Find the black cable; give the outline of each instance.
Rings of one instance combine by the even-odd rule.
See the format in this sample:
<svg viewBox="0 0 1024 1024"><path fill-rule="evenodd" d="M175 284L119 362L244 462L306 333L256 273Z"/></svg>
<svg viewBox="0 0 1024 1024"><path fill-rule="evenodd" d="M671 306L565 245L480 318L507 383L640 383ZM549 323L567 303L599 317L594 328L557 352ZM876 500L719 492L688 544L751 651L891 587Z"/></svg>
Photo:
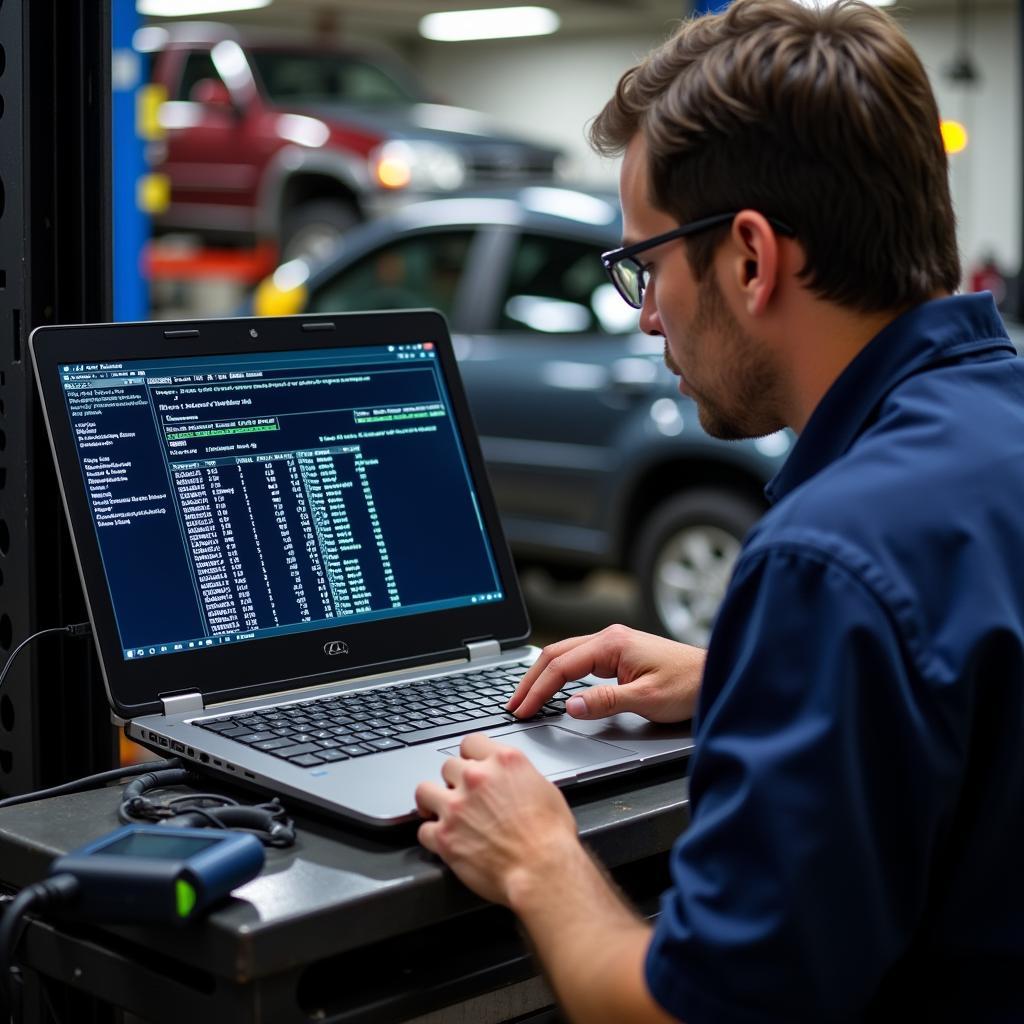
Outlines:
<svg viewBox="0 0 1024 1024"><path fill-rule="evenodd" d="M288 847L295 842L295 825L277 798L258 805L244 805L222 794L203 792L181 794L158 800L146 795L149 791L182 784L197 784L198 778L190 769L153 771L142 775L124 788L118 812L119 821L125 824L152 822L171 826L192 828L211 827L248 832L256 836L265 846Z"/></svg>
<svg viewBox="0 0 1024 1024"><path fill-rule="evenodd" d="M39 882L25 887L9 904L0 923L0 980L9 1006L13 1009L16 1005L11 981L15 955L26 924L26 916L29 912L72 902L78 894L79 882L73 875L64 873L52 876Z"/></svg>
<svg viewBox="0 0 1024 1024"><path fill-rule="evenodd" d="M120 767L43 790L13 796L0 801L0 808L6 807L50 797L69 794L95 788L99 788L108 782L123 778L161 770L179 768L181 761L175 757L164 760Z"/></svg>
<svg viewBox="0 0 1024 1024"><path fill-rule="evenodd" d="M2 687L5 678L19 653L31 642L43 636L54 634L62 634L79 637L90 636L92 632L91 624L87 622L82 622L59 627L52 627L41 630L29 636L16 646L7 659L0 673L0 687Z"/></svg>

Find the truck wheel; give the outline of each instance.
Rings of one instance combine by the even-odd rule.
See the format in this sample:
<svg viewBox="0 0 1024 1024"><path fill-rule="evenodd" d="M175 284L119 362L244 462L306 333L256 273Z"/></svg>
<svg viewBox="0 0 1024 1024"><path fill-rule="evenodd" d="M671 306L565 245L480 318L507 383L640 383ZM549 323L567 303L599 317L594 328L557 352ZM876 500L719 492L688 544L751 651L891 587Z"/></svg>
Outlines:
<svg viewBox="0 0 1024 1024"><path fill-rule="evenodd" d="M658 505L642 525L635 549L634 570L638 583L641 608L648 629L679 641L704 647L707 643L713 622L746 534L763 512L763 508L750 498L734 492L709 488L673 496Z"/></svg>
<svg viewBox="0 0 1024 1024"><path fill-rule="evenodd" d="M317 263L325 261L332 256L342 234L359 222L360 218L352 205L344 201L326 199L303 203L287 213L284 219L280 243L282 262L300 258Z"/></svg>

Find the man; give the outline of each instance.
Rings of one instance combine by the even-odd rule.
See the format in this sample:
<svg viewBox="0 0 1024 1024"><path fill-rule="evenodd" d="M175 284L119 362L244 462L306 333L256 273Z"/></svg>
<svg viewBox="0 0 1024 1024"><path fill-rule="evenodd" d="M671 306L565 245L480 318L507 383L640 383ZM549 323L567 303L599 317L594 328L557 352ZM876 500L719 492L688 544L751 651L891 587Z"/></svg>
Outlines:
<svg viewBox="0 0 1024 1024"><path fill-rule="evenodd" d="M569 1017L575 1021L800 1022L883 1020L1024 1021L1024 637L1024 374L988 295L953 297L960 271L937 109L921 64L891 18L852 0L819 11L784 0L740 0L726 13L693 21L624 78L591 132L599 149L625 153L620 182L626 247L603 257L622 296L642 308L641 328L665 339L666 358L710 433L727 438L758 436L789 425L801 436L769 491L773 506L746 541L706 653L620 627L551 645L525 677L508 705L525 718L566 681L591 672L618 682L584 691L567 708L579 718L632 710L660 722L695 715L690 825L672 852L673 883L653 931L626 908L582 849L566 801L517 752L477 734L417 794L421 843L444 858L468 886L518 913Z"/></svg>

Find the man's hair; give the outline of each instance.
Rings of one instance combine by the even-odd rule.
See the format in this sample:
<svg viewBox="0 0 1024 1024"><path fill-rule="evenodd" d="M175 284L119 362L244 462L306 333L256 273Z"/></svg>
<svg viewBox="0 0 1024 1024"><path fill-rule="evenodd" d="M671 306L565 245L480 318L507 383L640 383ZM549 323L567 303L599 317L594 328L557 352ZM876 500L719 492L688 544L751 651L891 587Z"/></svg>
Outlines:
<svg viewBox="0 0 1024 1024"><path fill-rule="evenodd" d="M859 0L842 0L828 8L804 7L791 0L738 0L726 12L689 20L676 34L620 79L615 95L590 126L591 145L607 156L621 153L638 131L643 133L648 149L653 204L682 222L717 213L752 208L792 226L807 256L801 275L810 289L826 300L868 313L905 308L960 285L960 264L937 106L922 64L893 18ZM687 253L698 280L708 272L715 250L730 228L687 239Z"/></svg>

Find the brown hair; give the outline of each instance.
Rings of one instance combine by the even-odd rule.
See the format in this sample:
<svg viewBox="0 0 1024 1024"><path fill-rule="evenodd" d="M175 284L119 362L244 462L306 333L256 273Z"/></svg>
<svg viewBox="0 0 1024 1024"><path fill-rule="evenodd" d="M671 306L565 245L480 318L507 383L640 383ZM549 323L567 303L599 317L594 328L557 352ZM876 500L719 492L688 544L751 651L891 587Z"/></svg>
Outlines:
<svg viewBox="0 0 1024 1024"><path fill-rule="evenodd" d="M937 107L924 68L893 18L859 0L841 0L832 7L806 8L790 0L738 0L726 12L686 21L675 35L620 79L615 95L590 126L591 144L605 155L619 154L639 130L647 137L653 202L682 222L715 213L752 208L793 226L807 257L801 274L812 290L825 299L866 312L895 310L917 304L939 291L954 291L960 283L960 264ZM687 252L697 278L704 276L729 227L687 240Z"/></svg>

